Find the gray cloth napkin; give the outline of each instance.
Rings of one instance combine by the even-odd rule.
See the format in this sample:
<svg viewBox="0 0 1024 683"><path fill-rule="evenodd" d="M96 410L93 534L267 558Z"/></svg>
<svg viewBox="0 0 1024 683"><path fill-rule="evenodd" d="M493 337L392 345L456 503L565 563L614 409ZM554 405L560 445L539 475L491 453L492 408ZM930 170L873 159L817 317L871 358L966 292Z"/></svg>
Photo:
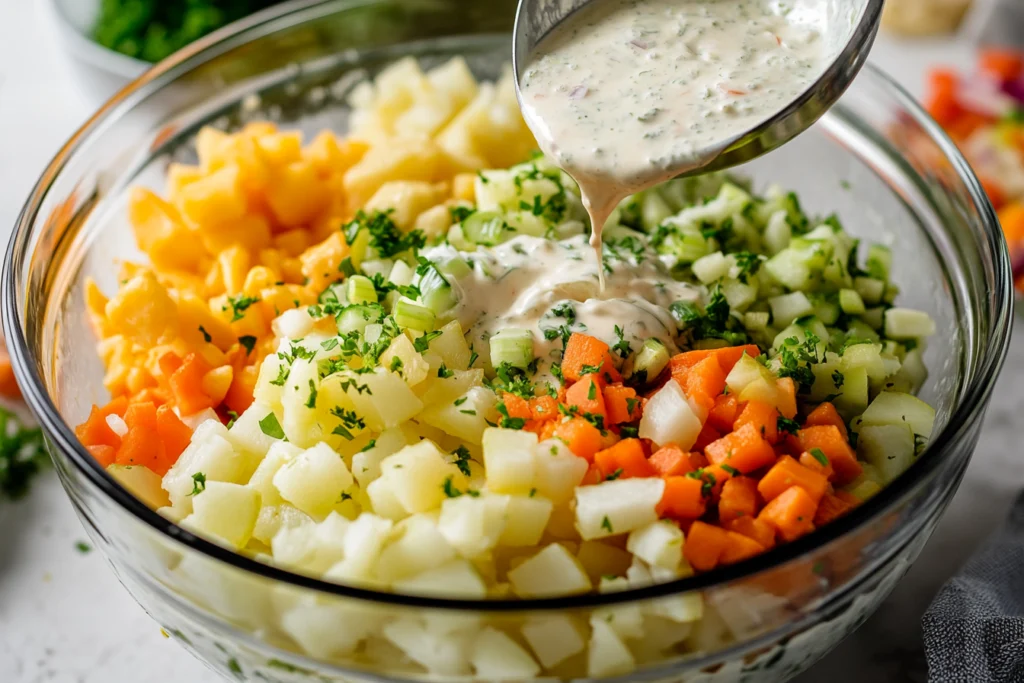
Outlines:
<svg viewBox="0 0 1024 683"><path fill-rule="evenodd" d="M1024 683L1024 493L1016 500L1008 519L956 576L943 587L922 619L924 642L931 683Z"/></svg>

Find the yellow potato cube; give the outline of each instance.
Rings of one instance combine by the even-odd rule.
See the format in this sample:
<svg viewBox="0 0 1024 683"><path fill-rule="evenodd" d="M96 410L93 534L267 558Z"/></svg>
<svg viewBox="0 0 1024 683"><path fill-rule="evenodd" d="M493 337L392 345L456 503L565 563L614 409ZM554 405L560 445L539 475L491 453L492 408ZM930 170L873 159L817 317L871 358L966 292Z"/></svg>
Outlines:
<svg viewBox="0 0 1024 683"><path fill-rule="evenodd" d="M231 328L223 319L212 312L208 303L194 293L179 290L176 294L178 314L181 334L191 347L197 347L206 342L204 332L210 336L210 342L222 350L228 350L237 340Z"/></svg>
<svg viewBox="0 0 1024 683"><path fill-rule="evenodd" d="M233 245L240 245L252 251L256 251L269 247L271 243L271 228L269 222L263 215L256 213L249 213L244 216L225 224L210 226L203 225L198 234L207 252L211 254L216 254Z"/></svg>
<svg viewBox="0 0 1024 683"><path fill-rule="evenodd" d="M421 213L417 216L413 226L414 229L419 230L429 239L439 237L445 235L452 223L451 214L448 206L444 204L439 204Z"/></svg>
<svg viewBox="0 0 1024 683"><path fill-rule="evenodd" d="M321 243L310 248L300 256L302 267L302 275L309 279L308 286L312 289L319 291L331 283L339 279L341 275L338 269L342 261L349 253L349 248L340 231L333 234Z"/></svg>
<svg viewBox="0 0 1024 683"><path fill-rule="evenodd" d="M221 150L231 137L226 133L210 126L204 126L197 135L195 144L201 167L208 171L224 166Z"/></svg>
<svg viewBox="0 0 1024 683"><path fill-rule="evenodd" d="M367 212L392 210L391 219L401 229L405 231L410 230L419 214L442 201L447 193L447 186L443 183L431 183L420 181L390 181L383 184L374 194L364 207Z"/></svg>
<svg viewBox="0 0 1024 683"><path fill-rule="evenodd" d="M129 195L128 214L137 244L141 250L147 253L155 266L162 269L172 269L191 270L197 265L201 253L190 247L191 239L190 231L183 223L177 210L147 188L135 187Z"/></svg>
<svg viewBox="0 0 1024 683"><path fill-rule="evenodd" d="M231 365L223 365L207 372L203 377L202 382L202 391L213 400L215 404L219 404L223 399L230 387L233 379L233 369Z"/></svg>
<svg viewBox="0 0 1024 683"><path fill-rule="evenodd" d="M475 182L477 178L476 174L472 173L459 173L453 177L452 194L455 199L471 203L475 203L476 199L475 194Z"/></svg>
<svg viewBox="0 0 1024 683"><path fill-rule="evenodd" d="M454 170L453 163L444 151L432 142L427 140L397 140L384 145L371 148L362 159L344 174L344 185L350 206L356 207L363 206L384 183L394 179L436 181L449 177Z"/></svg>
<svg viewBox="0 0 1024 683"><path fill-rule="evenodd" d="M270 269L264 266L254 266L249 270L242 288L243 293L248 296L259 296L261 291L274 285L278 280L277 275Z"/></svg>
<svg viewBox="0 0 1024 683"><path fill-rule="evenodd" d="M368 145L364 142L353 140L340 140L333 132L325 130L316 136L303 151L303 157L316 169L317 173L324 177L343 172L359 161L368 149Z"/></svg>
<svg viewBox="0 0 1024 683"><path fill-rule="evenodd" d="M109 335L105 309L108 299L101 291L95 281L90 277L86 279L85 288L85 299L90 323L97 337L103 339Z"/></svg>
<svg viewBox="0 0 1024 683"><path fill-rule="evenodd" d="M176 203L181 190L186 186L204 177L205 173L200 167L196 166L177 163L171 163L168 168L167 173L167 195L173 203Z"/></svg>
<svg viewBox="0 0 1024 683"><path fill-rule="evenodd" d="M226 224L240 219L246 214L247 208L246 198L241 187L239 171L237 167L225 167L189 184L182 189L179 195L180 208L185 217L197 226L210 226Z"/></svg>
<svg viewBox="0 0 1024 683"><path fill-rule="evenodd" d="M298 227L310 221L327 206L329 199L329 189L318 176L315 168L310 163L299 161L275 168L271 183L266 192L266 200L277 221L282 225L288 227Z"/></svg>
<svg viewBox="0 0 1024 683"><path fill-rule="evenodd" d="M159 283L154 275L147 271L143 271L123 285L117 295L108 302L105 308L106 316L111 329L143 345L152 345L169 335L176 335L178 328L177 307L165 288Z"/></svg>
<svg viewBox="0 0 1024 683"><path fill-rule="evenodd" d="M272 243L274 248L279 250L289 257L297 257L310 246L310 238L309 231L301 229L293 229L273 236Z"/></svg>
<svg viewBox="0 0 1024 683"><path fill-rule="evenodd" d="M280 167L298 161L301 157L301 145L302 139L301 132L293 131L291 132L277 132L257 137L256 142L258 150L266 163L273 167Z"/></svg>
<svg viewBox="0 0 1024 683"><path fill-rule="evenodd" d="M221 272L226 292L230 295L235 295L242 291L245 279L250 267L250 256L246 250L238 246L232 246L220 252L217 259L220 264Z"/></svg>

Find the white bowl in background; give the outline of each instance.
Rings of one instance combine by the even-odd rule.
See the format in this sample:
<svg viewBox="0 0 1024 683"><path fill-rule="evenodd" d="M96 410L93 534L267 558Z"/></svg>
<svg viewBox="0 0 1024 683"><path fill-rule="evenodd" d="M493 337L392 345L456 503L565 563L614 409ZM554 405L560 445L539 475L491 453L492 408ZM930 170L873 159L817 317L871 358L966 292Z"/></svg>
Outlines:
<svg viewBox="0 0 1024 683"><path fill-rule="evenodd" d="M87 97L98 105L105 101L130 82L138 77L150 67L150 63L130 57L107 48L93 41L90 34L100 8L100 0L47 0L45 10L47 19L57 35L57 40L77 83Z"/></svg>

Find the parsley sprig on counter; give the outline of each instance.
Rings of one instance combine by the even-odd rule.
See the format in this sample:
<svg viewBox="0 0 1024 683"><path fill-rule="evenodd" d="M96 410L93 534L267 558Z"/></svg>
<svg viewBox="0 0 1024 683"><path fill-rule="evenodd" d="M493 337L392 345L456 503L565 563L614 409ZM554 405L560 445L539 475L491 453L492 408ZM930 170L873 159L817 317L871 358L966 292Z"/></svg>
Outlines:
<svg viewBox="0 0 1024 683"><path fill-rule="evenodd" d="M40 429L27 427L10 411L0 407L0 499L18 500L28 493L33 478L46 468L49 462Z"/></svg>

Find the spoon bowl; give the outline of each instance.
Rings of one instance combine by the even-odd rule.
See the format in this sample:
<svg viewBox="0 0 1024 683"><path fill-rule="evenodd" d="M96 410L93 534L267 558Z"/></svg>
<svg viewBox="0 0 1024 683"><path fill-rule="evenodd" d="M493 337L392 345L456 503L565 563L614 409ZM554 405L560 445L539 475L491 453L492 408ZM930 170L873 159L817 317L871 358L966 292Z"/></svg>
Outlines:
<svg viewBox="0 0 1024 683"><path fill-rule="evenodd" d="M729 138L700 156L696 164L688 164L682 175L695 175L725 169L747 162L784 144L808 128L837 101L853 80L865 62L879 27L884 0L819 0L827 5L827 30L824 36L829 53L828 66L799 96L782 109L765 118L752 129ZM564 23L572 15L587 6L609 0L519 0L513 31L513 55L512 62L517 96L522 105L521 76L538 44L553 30ZM679 0L693 2L708 0Z"/></svg>

